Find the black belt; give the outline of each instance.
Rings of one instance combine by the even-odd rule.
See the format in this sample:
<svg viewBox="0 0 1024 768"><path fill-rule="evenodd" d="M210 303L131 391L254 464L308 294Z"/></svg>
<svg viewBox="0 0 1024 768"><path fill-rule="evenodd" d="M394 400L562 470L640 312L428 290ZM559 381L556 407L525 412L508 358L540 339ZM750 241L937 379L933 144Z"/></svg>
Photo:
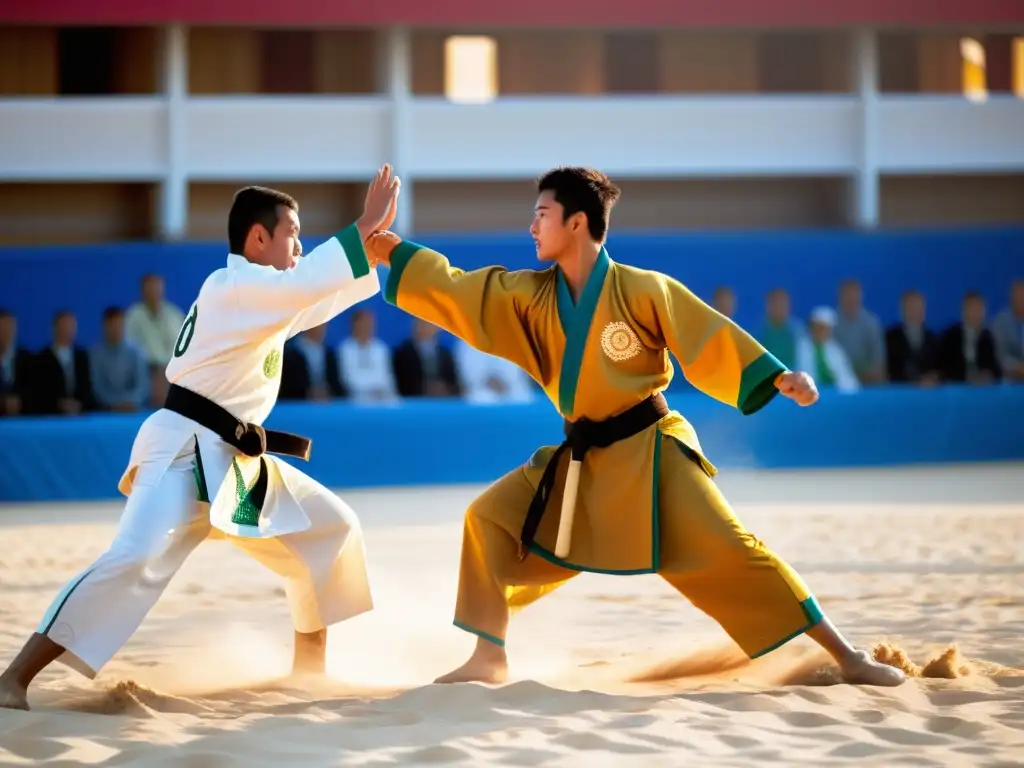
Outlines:
<svg viewBox="0 0 1024 768"><path fill-rule="evenodd" d="M590 448L605 448L615 443L633 436L647 429L669 413L668 404L663 394L657 393L622 413L603 421L579 420L575 422L564 421L565 440L556 450L549 461L530 505L522 530L520 541L520 561L524 559L534 539L555 484L555 478L560 458L567 449L571 450L571 459L581 461Z"/></svg>
<svg viewBox="0 0 1024 768"><path fill-rule="evenodd" d="M311 449L311 440L295 434L273 430L267 430L256 424L243 422L235 417L228 411L207 398L175 384L171 384L163 407L192 420L215 433L224 441L246 455L256 457L268 453L290 456L308 461Z"/></svg>

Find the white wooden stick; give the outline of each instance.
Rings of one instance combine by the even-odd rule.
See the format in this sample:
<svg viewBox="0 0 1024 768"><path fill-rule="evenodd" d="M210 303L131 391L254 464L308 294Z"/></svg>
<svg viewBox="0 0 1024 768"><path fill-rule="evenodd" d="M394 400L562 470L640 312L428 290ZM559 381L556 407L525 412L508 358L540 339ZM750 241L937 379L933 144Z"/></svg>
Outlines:
<svg viewBox="0 0 1024 768"><path fill-rule="evenodd" d="M555 556L563 559L568 556L571 546L573 524L582 462L577 460L570 460L563 493L560 519L555 550Z"/></svg>

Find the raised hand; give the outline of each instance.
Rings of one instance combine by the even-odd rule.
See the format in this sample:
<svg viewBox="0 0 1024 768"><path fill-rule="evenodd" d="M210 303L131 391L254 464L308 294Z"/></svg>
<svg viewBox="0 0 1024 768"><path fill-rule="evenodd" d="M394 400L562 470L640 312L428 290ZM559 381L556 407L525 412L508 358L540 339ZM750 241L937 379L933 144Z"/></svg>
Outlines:
<svg viewBox="0 0 1024 768"><path fill-rule="evenodd" d="M364 210L356 225L365 242L375 231L388 227L393 221L397 211L397 201L400 190L400 179L394 174L390 164L384 164L368 187L364 204Z"/></svg>

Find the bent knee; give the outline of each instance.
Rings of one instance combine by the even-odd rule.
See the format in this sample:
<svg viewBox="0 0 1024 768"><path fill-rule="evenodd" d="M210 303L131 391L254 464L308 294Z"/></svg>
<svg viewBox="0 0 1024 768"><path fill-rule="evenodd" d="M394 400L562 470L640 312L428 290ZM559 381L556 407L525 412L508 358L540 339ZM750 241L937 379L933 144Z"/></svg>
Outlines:
<svg viewBox="0 0 1024 768"><path fill-rule="evenodd" d="M464 519L465 525L482 526L495 525L517 539L525 520L535 492L522 471L507 475L492 485L469 504Z"/></svg>
<svg viewBox="0 0 1024 768"><path fill-rule="evenodd" d="M362 524L355 510L339 497L328 492L318 497L314 504L304 499L304 504L307 508L307 515L312 526L319 532L326 534L336 533L347 536L355 534L362 535Z"/></svg>

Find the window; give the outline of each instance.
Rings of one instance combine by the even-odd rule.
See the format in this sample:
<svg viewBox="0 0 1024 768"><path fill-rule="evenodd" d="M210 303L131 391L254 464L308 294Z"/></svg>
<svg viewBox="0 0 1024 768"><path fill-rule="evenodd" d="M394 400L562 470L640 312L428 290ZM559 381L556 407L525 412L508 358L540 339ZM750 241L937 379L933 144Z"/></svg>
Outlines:
<svg viewBox="0 0 1024 768"><path fill-rule="evenodd" d="M1024 37L1019 37L1014 39L1012 49L1012 75L1011 80L1013 93L1020 98L1024 98Z"/></svg>
<svg viewBox="0 0 1024 768"><path fill-rule="evenodd" d="M306 30L261 30L262 53L261 60L262 92L269 94L307 94L315 92L314 81L314 32Z"/></svg>
<svg viewBox="0 0 1024 768"><path fill-rule="evenodd" d="M962 84L963 94L969 99L975 101L984 101L987 97L986 60L985 49L981 42L972 38L961 38L960 43L960 49L962 61Z"/></svg>
<svg viewBox="0 0 1024 768"><path fill-rule="evenodd" d="M116 43L117 29L97 27L93 28L61 28L58 33L59 59L58 79L60 95L77 97L84 96L107 96L116 93L114 52Z"/></svg>
<svg viewBox="0 0 1024 768"><path fill-rule="evenodd" d="M497 44L493 38L482 36L452 36L445 41L445 95L451 101L463 103L484 103L494 100L498 94L497 61Z"/></svg>
<svg viewBox="0 0 1024 768"><path fill-rule="evenodd" d="M606 93L657 93L660 89L659 54L659 41L655 34L640 32L610 32L605 37L605 57Z"/></svg>

